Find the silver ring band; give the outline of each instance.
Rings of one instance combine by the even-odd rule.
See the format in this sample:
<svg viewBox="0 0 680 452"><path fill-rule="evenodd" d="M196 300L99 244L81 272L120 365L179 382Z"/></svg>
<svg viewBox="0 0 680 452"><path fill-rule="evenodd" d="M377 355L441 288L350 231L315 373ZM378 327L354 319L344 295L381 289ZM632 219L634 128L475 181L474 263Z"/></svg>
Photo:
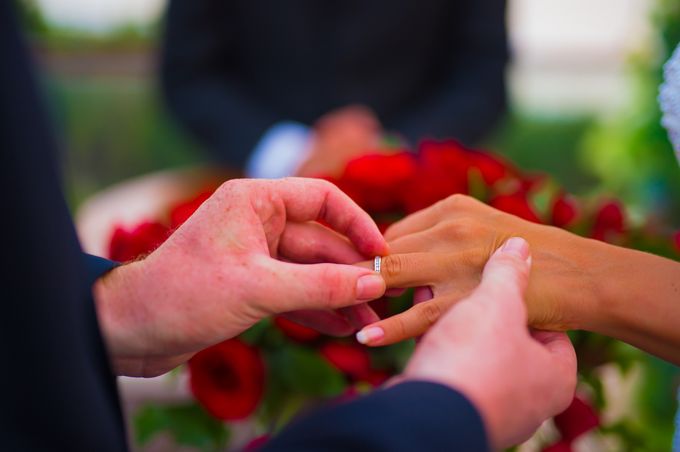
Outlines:
<svg viewBox="0 0 680 452"><path fill-rule="evenodd" d="M376 256L374 259L374 267L373 265L374 272L379 273L381 272L381 260L382 260L381 256Z"/></svg>

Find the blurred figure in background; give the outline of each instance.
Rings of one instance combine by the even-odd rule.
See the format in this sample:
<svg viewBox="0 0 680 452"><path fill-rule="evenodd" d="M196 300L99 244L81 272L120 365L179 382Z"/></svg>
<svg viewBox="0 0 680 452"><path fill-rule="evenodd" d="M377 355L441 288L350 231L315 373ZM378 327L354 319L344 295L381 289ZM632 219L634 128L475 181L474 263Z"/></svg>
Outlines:
<svg viewBox="0 0 680 452"><path fill-rule="evenodd" d="M508 59L504 0L431 0L425 3L406 0L257 2L210 0L171 0L167 16L162 61L162 89L172 112L219 164L244 170L251 177L334 174L351 158L378 147L384 136L383 127L414 143L422 137L444 138L453 137L471 145L486 135L505 110L504 70Z"/></svg>

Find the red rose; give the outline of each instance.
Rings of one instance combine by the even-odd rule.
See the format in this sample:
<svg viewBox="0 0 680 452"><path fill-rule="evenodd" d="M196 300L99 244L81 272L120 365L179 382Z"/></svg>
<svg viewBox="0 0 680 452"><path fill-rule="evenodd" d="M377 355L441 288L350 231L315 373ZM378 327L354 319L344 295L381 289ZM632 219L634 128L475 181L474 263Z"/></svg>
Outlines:
<svg viewBox="0 0 680 452"><path fill-rule="evenodd" d="M554 422L556 427L561 434L562 441L570 443L575 439L585 433L598 427L600 425L598 416L594 409L587 403L579 397L575 396L571 404L566 410L555 417Z"/></svg>
<svg viewBox="0 0 680 452"><path fill-rule="evenodd" d="M271 435L265 434L254 438L243 447L243 452L255 452L261 449L271 438Z"/></svg>
<svg viewBox="0 0 680 452"><path fill-rule="evenodd" d="M330 342L325 344L321 347L320 352L329 363L343 373L356 380L361 380L371 373L371 368L370 357L366 349L358 345L335 342Z"/></svg>
<svg viewBox="0 0 680 452"><path fill-rule="evenodd" d="M276 316L274 320L275 325L289 338L302 342L312 341L322 336L319 332L311 328L307 327L281 316Z"/></svg>
<svg viewBox="0 0 680 452"><path fill-rule="evenodd" d="M529 221L537 223L541 223L541 221L524 194L519 193L508 195L499 195L494 198L488 203L493 207L504 212L509 213Z"/></svg>
<svg viewBox="0 0 680 452"><path fill-rule="evenodd" d="M455 193L468 193L468 171L469 165L468 152L455 141L440 141L426 140L420 143L418 154L418 160L419 164L417 177L413 179L409 187L404 193L404 201L407 214L427 207Z"/></svg>
<svg viewBox="0 0 680 452"><path fill-rule="evenodd" d="M542 452L572 452L572 448L570 443L568 442L563 441L559 441L555 443L542 449Z"/></svg>
<svg viewBox="0 0 680 452"><path fill-rule="evenodd" d="M366 155L353 160L348 163L340 179L333 182L351 197L364 209L373 213L385 213L401 209L403 193L416 173L417 166L414 156L407 152L385 155Z"/></svg>
<svg viewBox="0 0 680 452"><path fill-rule="evenodd" d="M468 151L468 157L471 163L470 167L478 170L484 181L487 186L492 186L497 182L511 175L515 171L510 164L504 161L499 157L486 152L476 151Z"/></svg>
<svg viewBox="0 0 680 452"><path fill-rule="evenodd" d="M674 233L673 238L673 242L674 248L677 253L680 253L680 231L678 231Z"/></svg>
<svg viewBox="0 0 680 452"><path fill-rule="evenodd" d="M596 214L591 235L592 238L603 241L612 242L617 240L624 233L625 227L625 218L624 209L621 203L615 200L602 203Z"/></svg>
<svg viewBox="0 0 680 452"><path fill-rule="evenodd" d="M574 222L578 216L578 207L574 198L566 194L561 194L556 197L552 205L551 220L552 225L562 228L565 228Z"/></svg>
<svg viewBox="0 0 680 452"><path fill-rule="evenodd" d="M374 387L379 387L384 383L390 378L390 374L388 372L381 370L371 370L370 372L362 377L361 380L369 384Z"/></svg>
<svg viewBox="0 0 680 452"><path fill-rule="evenodd" d="M170 226L173 230L176 229L184 223L200 206L204 202L213 194L210 190L205 192L201 193L196 197L178 204L171 208L170 213Z"/></svg>
<svg viewBox="0 0 680 452"><path fill-rule="evenodd" d="M189 361L190 379L190 387L194 396L206 409L210 413L217 418L225 420L238 420L248 417L255 410L263 396L264 388L264 364L257 350L237 339L231 339L199 352Z"/></svg>
<svg viewBox="0 0 680 452"><path fill-rule="evenodd" d="M147 221L140 224L131 230L127 230L121 227L116 227L109 243L109 258L120 262L124 262L136 259L140 256L150 253L166 240L171 231L164 225L160 223Z"/></svg>
<svg viewBox="0 0 680 452"><path fill-rule="evenodd" d="M386 318L390 316L390 300L386 297L381 297L381 298L371 301L368 303L371 309L382 319Z"/></svg>

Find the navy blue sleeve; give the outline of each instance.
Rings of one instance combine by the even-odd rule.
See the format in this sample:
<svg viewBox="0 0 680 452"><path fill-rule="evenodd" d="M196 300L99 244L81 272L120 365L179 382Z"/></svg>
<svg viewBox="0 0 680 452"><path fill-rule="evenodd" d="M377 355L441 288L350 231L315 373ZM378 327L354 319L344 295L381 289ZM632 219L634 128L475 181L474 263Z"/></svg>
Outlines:
<svg viewBox="0 0 680 452"><path fill-rule="evenodd" d="M86 262L87 278L91 286L99 278L120 264L117 262L85 253L83 253Z"/></svg>
<svg viewBox="0 0 680 452"><path fill-rule="evenodd" d="M171 113L199 142L215 162L236 169L243 169L251 152L261 136L278 118L267 105L255 98L239 75L239 57L235 52L234 42L239 39L236 28L229 20L237 15L235 2L171 0L168 6L165 22L161 61L161 86L165 101Z"/></svg>
<svg viewBox="0 0 680 452"><path fill-rule="evenodd" d="M5 239L3 247L3 269L0 273L2 315L0 315L0 341L2 348L0 386L3 390L0 408L0 449L4 451L128 451L115 381L98 327L88 270L59 183L57 156L59 152L38 87L26 43L21 35L14 11L15 1L0 1L0 61L5 62L0 74L0 193L12 193L3 205L5 213L0 224L0 235Z"/></svg>
<svg viewBox="0 0 680 452"><path fill-rule="evenodd" d="M484 138L504 115L507 105L507 96L504 78L509 56L506 27L506 0L477 0L451 3L449 34L447 38L454 43L444 81L432 92L397 119L395 131L402 134L414 144L423 137L438 138L455 138L468 145L474 145Z"/></svg>
<svg viewBox="0 0 680 452"><path fill-rule="evenodd" d="M483 422L475 407L461 394L443 385L425 382L411 382L400 384L388 389L376 391L370 395L345 404L341 404L312 414L294 423L275 438L264 448L264 452L283 451L319 451L388 452L437 451L485 451L489 450Z"/></svg>

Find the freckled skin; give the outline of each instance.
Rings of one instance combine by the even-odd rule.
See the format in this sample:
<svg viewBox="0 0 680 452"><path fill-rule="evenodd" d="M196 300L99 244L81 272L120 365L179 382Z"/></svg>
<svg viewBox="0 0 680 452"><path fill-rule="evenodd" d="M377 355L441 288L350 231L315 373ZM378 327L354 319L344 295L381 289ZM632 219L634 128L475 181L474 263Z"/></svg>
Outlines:
<svg viewBox="0 0 680 452"><path fill-rule="evenodd" d="M160 247L145 259L119 267L95 284L95 296L100 323L116 369L120 374L146 376L161 374L180 364L199 350L239 334L261 319L274 314L303 310L305 323L323 330L329 326L328 316L339 316L337 309L360 304L356 292L357 280L372 271L349 264L386 251L385 241L371 218L333 185L319 180L291 178L280 180L237 180L226 182ZM323 244L323 252L304 245L308 234L316 245ZM338 232L311 222L322 219ZM383 283L375 294L376 299L385 291Z"/></svg>

